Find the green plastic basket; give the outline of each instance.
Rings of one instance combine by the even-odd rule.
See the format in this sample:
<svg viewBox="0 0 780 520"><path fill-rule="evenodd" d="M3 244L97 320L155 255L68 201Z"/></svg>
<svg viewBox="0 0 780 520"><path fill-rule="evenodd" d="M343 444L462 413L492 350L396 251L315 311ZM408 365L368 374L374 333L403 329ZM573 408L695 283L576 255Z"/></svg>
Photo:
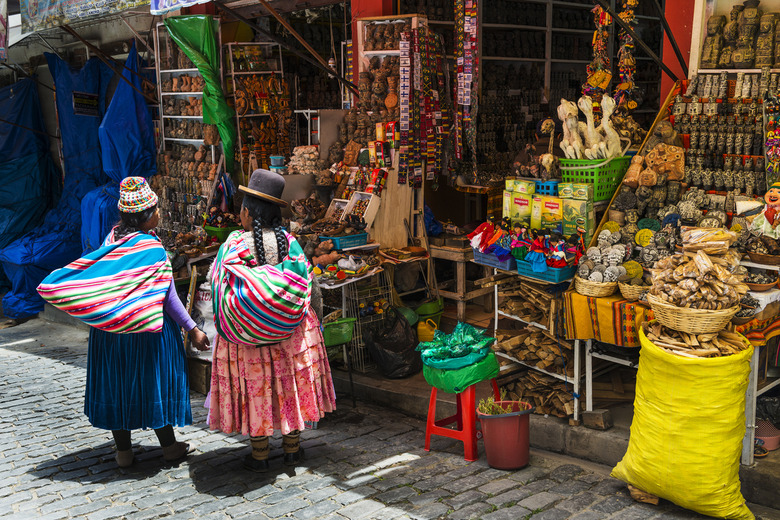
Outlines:
<svg viewBox="0 0 780 520"><path fill-rule="evenodd" d="M347 343L352 339L356 318L343 318L323 325L323 336L326 348Z"/></svg>
<svg viewBox="0 0 780 520"><path fill-rule="evenodd" d="M615 157L601 166L593 167L605 162L601 160L560 159L563 181L574 183L588 183L593 184L594 196L594 202L611 199L615 191L620 184L630 164L631 156Z"/></svg>
<svg viewBox="0 0 780 520"><path fill-rule="evenodd" d="M224 242L231 232L242 229L241 227L221 227L203 226L203 228L207 234L207 235L215 237L221 242Z"/></svg>

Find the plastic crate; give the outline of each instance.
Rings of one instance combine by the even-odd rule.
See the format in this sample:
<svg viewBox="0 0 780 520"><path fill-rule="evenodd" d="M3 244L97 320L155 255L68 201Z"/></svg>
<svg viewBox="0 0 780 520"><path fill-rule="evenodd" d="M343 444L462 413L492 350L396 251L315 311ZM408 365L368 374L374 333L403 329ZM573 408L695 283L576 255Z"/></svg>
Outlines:
<svg viewBox="0 0 780 520"><path fill-rule="evenodd" d="M563 282L574 277L576 266L571 266L564 268L549 268L544 272L534 272L529 262L523 261L517 261L517 272L521 275L530 278L556 283Z"/></svg>
<svg viewBox="0 0 780 520"><path fill-rule="evenodd" d="M334 245L334 249L339 250L364 245L367 243L368 233L361 233L352 235L337 237L320 236L320 241L332 240Z"/></svg>
<svg viewBox="0 0 780 520"><path fill-rule="evenodd" d="M203 228L207 234L207 235L215 237L221 242L224 242L231 232L242 229L240 226L236 227L221 227L203 226Z"/></svg>
<svg viewBox="0 0 780 520"><path fill-rule="evenodd" d="M559 181L554 180L545 182L539 181L535 181L535 194L548 195L558 196L558 187Z"/></svg>
<svg viewBox="0 0 780 520"><path fill-rule="evenodd" d="M323 325L323 337L326 348L347 343L351 341L353 336L354 326L357 318L343 318Z"/></svg>
<svg viewBox="0 0 780 520"><path fill-rule="evenodd" d="M473 252L474 256L474 262L483 265L499 269L512 271L516 269L516 260L512 257L504 261L500 261L497 256L480 252L474 248Z"/></svg>
<svg viewBox="0 0 780 520"><path fill-rule="evenodd" d="M575 183L589 183L594 185L594 202L611 199L615 191L620 184L630 164L631 156L616 157L602 166L594 168L592 166L603 163L603 160L588 160L560 159L563 181Z"/></svg>

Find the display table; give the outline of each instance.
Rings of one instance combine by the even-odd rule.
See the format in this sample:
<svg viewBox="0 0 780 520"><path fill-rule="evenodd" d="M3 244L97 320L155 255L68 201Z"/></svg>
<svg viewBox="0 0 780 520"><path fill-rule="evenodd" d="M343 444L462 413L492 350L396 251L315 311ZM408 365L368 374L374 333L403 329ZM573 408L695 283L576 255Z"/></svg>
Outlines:
<svg viewBox="0 0 780 520"><path fill-rule="evenodd" d="M457 301L457 318L460 322L465 320L466 308L467 301L489 294L493 292L492 288L467 288L466 271L466 263L473 260L473 251L470 246L463 248L429 245L429 253L431 258L455 262L456 276L454 280L444 282L439 285L439 294L445 298ZM485 276L489 276L491 268L483 266ZM445 289L454 284L456 286L454 291Z"/></svg>
<svg viewBox="0 0 780 520"><path fill-rule="evenodd" d="M644 320L646 314L653 311L643 304L626 300L619 292L612 296L606 297L586 297L574 291L570 291L564 294L566 337L571 340L594 340L615 345L632 348L639 346L638 328Z"/></svg>

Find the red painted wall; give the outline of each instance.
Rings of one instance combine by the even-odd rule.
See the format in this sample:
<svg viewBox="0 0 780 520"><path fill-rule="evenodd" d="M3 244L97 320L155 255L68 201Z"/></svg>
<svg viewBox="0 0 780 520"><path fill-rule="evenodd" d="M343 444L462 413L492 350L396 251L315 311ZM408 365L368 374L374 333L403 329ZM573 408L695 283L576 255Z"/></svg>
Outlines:
<svg viewBox="0 0 780 520"><path fill-rule="evenodd" d="M695 2L691 0L667 0L665 10L666 18L685 62L690 65L689 57L691 42L694 7ZM686 79L668 37L664 34L663 52L662 56L665 64L681 79ZM664 102L674 82L667 74L662 72L662 83L660 104Z"/></svg>
<svg viewBox="0 0 780 520"><path fill-rule="evenodd" d="M385 16L394 14L394 0L351 0L352 32L352 38L355 45L357 41L356 35L357 27L356 19L362 17ZM352 65L354 73L353 77L357 78L358 67L357 52L353 50L353 63Z"/></svg>

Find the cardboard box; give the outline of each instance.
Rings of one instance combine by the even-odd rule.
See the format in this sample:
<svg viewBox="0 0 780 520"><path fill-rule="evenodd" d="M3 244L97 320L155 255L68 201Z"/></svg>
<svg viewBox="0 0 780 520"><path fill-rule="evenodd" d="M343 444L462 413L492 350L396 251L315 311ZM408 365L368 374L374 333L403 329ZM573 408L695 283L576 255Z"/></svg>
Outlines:
<svg viewBox="0 0 780 520"><path fill-rule="evenodd" d="M512 209L511 220L513 225L518 223L528 228L531 224L531 220L534 195L530 195L514 192L512 198Z"/></svg>
<svg viewBox="0 0 780 520"><path fill-rule="evenodd" d="M544 196L540 196L542 195L533 197L532 206L531 223L530 227L537 230L541 229L541 217Z"/></svg>
<svg viewBox="0 0 780 520"><path fill-rule="evenodd" d="M514 192L507 190L503 190L503 200L502 209L503 207L502 216L504 218L511 218L513 210L513 198Z"/></svg>
<svg viewBox="0 0 780 520"><path fill-rule="evenodd" d="M575 199L563 199L563 234L568 237L577 233L578 227L585 230L585 243L588 243L593 232L595 215L592 201L579 200Z"/></svg>
<svg viewBox="0 0 780 520"><path fill-rule="evenodd" d="M541 212L541 229L545 229L551 232L556 231L563 234L563 201L565 200L555 196L543 196L543 200Z"/></svg>
<svg viewBox="0 0 780 520"><path fill-rule="evenodd" d="M558 193L558 197L564 199L569 199L573 198L573 183L566 183L562 182L557 185Z"/></svg>
<svg viewBox="0 0 780 520"><path fill-rule="evenodd" d="M189 379L190 389L196 392L206 395L210 389L212 363L209 361L191 357L188 358Z"/></svg>
<svg viewBox="0 0 780 520"><path fill-rule="evenodd" d="M593 185L589 183L573 183L572 185L573 199L582 200L593 200L594 195L593 190Z"/></svg>
<svg viewBox="0 0 780 520"><path fill-rule="evenodd" d="M532 195L535 193L535 181L528 181L519 179L515 179L514 184L514 191L525 194Z"/></svg>
<svg viewBox="0 0 780 520"><path fill-rule="evenodd" d="M508 192L514 191L515 179L510 177L505 179L505 191L510 191Z"/></svg>

